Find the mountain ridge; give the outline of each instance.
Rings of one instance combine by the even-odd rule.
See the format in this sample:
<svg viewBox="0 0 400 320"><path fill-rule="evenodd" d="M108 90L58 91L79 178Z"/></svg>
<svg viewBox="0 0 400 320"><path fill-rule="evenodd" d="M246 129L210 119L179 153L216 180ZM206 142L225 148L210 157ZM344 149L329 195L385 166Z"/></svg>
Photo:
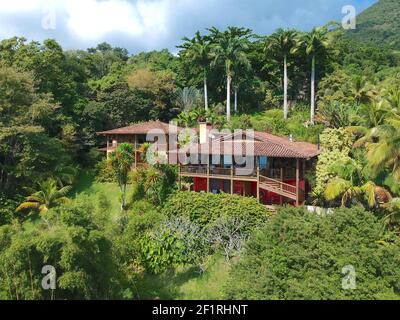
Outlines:
<svg viewBox="0 0 400 320"><path fill-rule="evenodd" d="M348 37L360 41L389 46L394 49L400 49L400 0L379 0L379 1L361 13L357 17L357 24L355 30L350 30L346 33Z"/></svg>

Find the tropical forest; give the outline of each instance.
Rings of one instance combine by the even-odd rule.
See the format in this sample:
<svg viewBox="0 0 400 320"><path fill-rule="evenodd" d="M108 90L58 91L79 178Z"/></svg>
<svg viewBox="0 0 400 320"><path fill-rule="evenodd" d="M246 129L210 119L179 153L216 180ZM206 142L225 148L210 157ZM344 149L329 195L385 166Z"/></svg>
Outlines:
<svg viewBox="0 0 400 320"><path fill-rule="evenodd" d="M0 39L0 300L70 300L83 299L164 300L400 300L400 91L400 1L380 0L357 16L357 30L345 30L340 22L330 21L306 31L281 27L272 33L260 34L244 26L217 27L207 26L181 39L174 50L156 50L137 53L103 42L87 49L67 49L52 37L43 41L29 40L19 35ZM272 209L253 198L226 193L191 192L189 181L178 181L178 167L173 165L157 164L131 169L137 155L130 143L121 143L108 157L100 150L108 143L100 132L152 121L173 122L183 128L197 128L200 120L205 118L215 128L228 130L249 129L316 145L320 151L314 168L306 175L311 191L303 206L279 205ZM55 284L50 289L43 285L44 265L55 269Z"/></svg>

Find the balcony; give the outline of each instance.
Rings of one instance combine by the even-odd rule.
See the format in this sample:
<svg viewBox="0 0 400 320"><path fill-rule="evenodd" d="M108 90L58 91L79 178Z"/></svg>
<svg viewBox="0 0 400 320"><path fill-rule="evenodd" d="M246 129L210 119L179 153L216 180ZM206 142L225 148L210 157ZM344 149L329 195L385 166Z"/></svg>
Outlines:
<svg viewBox="0 0 400 320"><path fill-rule="evenodd" d="M241 168L229 168L201 165L196 166L180 166L180 173L179 171L180 176L191 177L206 177L218 179L235 179L253 181L257 181L257 171L255 168L251 169Z"/></svg>

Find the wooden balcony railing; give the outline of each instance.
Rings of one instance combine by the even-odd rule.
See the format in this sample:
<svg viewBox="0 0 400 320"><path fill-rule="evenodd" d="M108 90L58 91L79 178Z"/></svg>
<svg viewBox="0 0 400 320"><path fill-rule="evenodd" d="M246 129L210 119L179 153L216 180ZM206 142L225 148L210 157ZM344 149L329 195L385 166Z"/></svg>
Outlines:
<svg viewBox="0 0 400 320"><path fill-rule="evenodd" d="M296 186L291 185L278 180L263 176L260 176L259 179L260 183L265 185L272 189L276 189L282 192L283 193L287 193L288 195L295 196L297 195L297 190Z"/></svg>

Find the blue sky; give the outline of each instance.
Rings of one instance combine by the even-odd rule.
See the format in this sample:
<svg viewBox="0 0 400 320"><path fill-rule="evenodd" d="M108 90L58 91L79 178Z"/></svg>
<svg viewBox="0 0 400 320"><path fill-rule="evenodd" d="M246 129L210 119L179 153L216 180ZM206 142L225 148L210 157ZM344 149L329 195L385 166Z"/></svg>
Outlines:
<svg viewBox="0 0 400 320"><path fill-rule="evenodd" d="M16 35L39 41L53 37L67 49L85 49L104 41L116 46L127 48L131 53L167 48L173 51L183 36L193 36L195 31L214 26L222 29L230 25L247 27L259 34L268 34L280 27L292 27L307 31L314 26L321 25L332 19L339 20L343 17L342 7L346 5L354 5L358 13L377 1L375 0L63 0L1 0L0 5L0 39L8 38Z"/></svg>

